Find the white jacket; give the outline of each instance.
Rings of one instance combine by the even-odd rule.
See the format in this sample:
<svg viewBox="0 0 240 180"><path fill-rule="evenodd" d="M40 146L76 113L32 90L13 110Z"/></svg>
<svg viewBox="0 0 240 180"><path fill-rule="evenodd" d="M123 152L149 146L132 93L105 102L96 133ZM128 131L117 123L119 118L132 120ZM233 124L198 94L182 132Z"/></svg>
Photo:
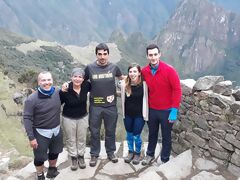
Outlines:
<svg viewBox="0 0 240 180"><path fill-rule="evenodd" d="M148 89L147 85L145 81L143 81L143 101L142 114L145 121L148 121L149 106L148 105ZM125 82L125 80L121 80L120 84L121 90L122 109L122 113L124 119L125 117L125 85L126 87Z"/></svg>

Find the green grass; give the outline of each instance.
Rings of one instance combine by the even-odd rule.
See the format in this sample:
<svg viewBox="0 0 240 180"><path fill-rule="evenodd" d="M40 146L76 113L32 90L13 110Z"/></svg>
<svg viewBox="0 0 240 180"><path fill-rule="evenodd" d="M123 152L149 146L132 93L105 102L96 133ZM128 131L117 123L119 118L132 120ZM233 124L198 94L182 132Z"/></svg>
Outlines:
<svg viewBox="0 0 240 180"><path fill-rule="evenodd" d="M15 148L20 154L21 155L28 156L32 156L32 151L29 145L28 140L28 139L25 134L23 127L19 118L14 117L10 117L6 119L2 118L0 120L0 151L6 152L13 148Z"/></svg>

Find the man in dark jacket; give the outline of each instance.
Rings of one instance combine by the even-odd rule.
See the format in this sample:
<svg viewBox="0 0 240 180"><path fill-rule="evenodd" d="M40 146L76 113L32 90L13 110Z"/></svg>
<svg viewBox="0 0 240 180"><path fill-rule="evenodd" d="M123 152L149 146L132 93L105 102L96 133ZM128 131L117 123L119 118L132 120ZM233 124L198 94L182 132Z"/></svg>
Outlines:
<svg viewBox="0 0 240 180"><path fill-rule="evenodd" d="M59 173L56 168L56 164L59 153L61 153L63 148L63 144L62 133L60 127L60 121L61 103L59 95L59 91L53 87L53 81L51 73L46 71L42 72L38 75L38 87L37 91L30 95L26 100L24 106L24 112L23 116L24 124L30 143L31 148L33 149L34 157L34 164L36 168L38 180L44 180L45 178L43 170L44 166L44 161L49 160L49 167L47 173L47 178L52 178L56 177Z"/></svg>

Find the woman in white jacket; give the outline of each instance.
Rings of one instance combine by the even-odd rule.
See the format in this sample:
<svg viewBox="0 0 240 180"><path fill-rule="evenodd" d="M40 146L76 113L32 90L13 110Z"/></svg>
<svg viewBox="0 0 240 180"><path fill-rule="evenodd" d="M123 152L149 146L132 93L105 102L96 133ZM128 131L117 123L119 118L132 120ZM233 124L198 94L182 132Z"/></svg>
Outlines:
<svg viewBox="0 0 240 180"><path fill-rule="evenodd" d="M126 163L130 163L132 161L133 164L139 164L141 157L141 150L142 144L141 133L144 126L145 122L148 118L148 89L146 84L143 80L141 74L141 67L137 64L131 64L128 68L128 75L125 79L121 81L121 92L122 106L124 125L127 133L126 135L129 151L128 156L124 158Z"/></svg>

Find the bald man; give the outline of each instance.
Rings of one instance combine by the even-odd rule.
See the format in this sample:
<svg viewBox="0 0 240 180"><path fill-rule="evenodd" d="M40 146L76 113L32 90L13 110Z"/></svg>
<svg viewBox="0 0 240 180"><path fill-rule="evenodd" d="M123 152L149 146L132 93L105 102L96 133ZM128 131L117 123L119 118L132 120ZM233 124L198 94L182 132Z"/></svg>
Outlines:
<svg viewBox="0 0 240 180"><path fill-rule="evenodd" d="M60 128L60 121L61 103L59 95L59 90L53 86L53 80L52 76L50 72L45 71L38 74L38 87L37 91L30 95L26 100L24 104L24 111L23 116L24 124L30 144L31 148L33 149L34 159L34 164L36 168L38 180L44 180L45 178L43 169L44 167L44 161L49 160L49 167L47 173L47 178L52 178L56 177L59 173L57 170L56 164L59 153L61 153L63 149L63 137L62 132Z"/></svg>

